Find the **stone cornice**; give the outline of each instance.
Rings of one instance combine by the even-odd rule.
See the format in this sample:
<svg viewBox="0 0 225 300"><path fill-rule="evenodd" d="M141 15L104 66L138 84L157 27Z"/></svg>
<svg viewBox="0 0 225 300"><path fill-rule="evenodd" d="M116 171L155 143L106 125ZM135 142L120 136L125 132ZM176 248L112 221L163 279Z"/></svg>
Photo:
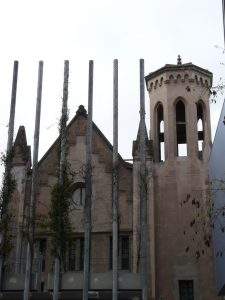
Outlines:
<svg viewBox="0 0 225 300"><path fill-rule="evenodd" d="M187 63L187 64L178 65L168 64L161 68L151 73L145 77L146 83L150 80L151 80L165 73L169 73L185 71L193 71L206 77L209 79L210 79L210 85L212 84L213 74L209 71L200 67L197 66L191 63Z"/></svg>

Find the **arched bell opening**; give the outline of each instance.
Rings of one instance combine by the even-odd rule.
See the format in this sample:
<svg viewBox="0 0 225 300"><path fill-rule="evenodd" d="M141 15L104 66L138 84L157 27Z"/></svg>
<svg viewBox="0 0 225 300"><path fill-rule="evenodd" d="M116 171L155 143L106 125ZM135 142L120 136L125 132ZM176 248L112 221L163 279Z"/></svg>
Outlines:
<svg viewBox="0 0 225 300"><path fill-rule="evenodd" d="M201 100L196 103L197 115L197 127L198 145L198 155L200 159L202 159L202 155L204 139L205 132L204 131L204 105L202 101Z"/></svg>
<svg viewBox="0 0 225 300"><path fill-rule="evenodd" d="M181 157L182 156L187 156L187 143L186 124L186 120L185 105L183 101L182 100L178 100L176 103L175 107L176 115L176 142L177 156Z"/></svg>
<svg viewBox="0 0 225 300"><path fill-rule="evenodd" d="M165 161L165 150L164 131L164 118L163 105L160 103L158 103L156 107L156 122L157 122L156 126L157 132L156 130L156 135L158 154L158 161L161 162Z"/></svg>

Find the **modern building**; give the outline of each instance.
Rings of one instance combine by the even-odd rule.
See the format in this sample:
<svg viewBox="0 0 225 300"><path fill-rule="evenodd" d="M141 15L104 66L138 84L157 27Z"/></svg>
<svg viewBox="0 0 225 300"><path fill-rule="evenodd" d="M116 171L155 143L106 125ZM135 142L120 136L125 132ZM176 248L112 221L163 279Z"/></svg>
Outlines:
<svg viewBox="0 0 225 300"><path fill-rule="evenodd" d="M180 57L177 64L168 64L145 77L150 100L149 104L150 114L150 135L146 132L146 143L148 202L148 266L149 300L218 300L214 272L214 263L212 246L202 248L201 242L202 232L192 235L193 228L190 224L196 211L196 206L191 203L195 198L204 207L209 181L209 158L212 145L211 134L209 100L212 83L212 73L191 63L182 64ZM93 149L92 153L93 173L92 231L91 246L91 288L90 299L111 299L112 281L112 145L93 122ZM140 159L139 150L140 138L139 131L133 145L133 163L128 163L119 156L119 247L118 251L119 265L119 299L141 299L140 270L140 183L139 179ZM73 228L73 241L67 254L65 270L61 275L61 283L60 287L63 299L81 299L83 284L84 218L83 214L85 189L84 173L86 141L87 113L84 107L80 106L75 116L67 127L68 160L75 173L70 215ZM13 297L23 290L26 244L23 229L26 222L26 214L30 199L31 165L30 148L27 144L25 128L20 126L14 145L13 168L17 184L14 200L14 212L15 216L14 237L15 246L5 268L4 289L4 297ZM40 299L49 299L53 284L52 278L53 262L51 251L51 236L48 228L44 226L48 217L52 188L57 181L59 140L58 138L41 159L38 164L36 246L32 276L32 289Z"/></svg>
<svg viewBox="0 0 225 300"><path fill-rule="evenodd" d="M214 221L213 239L214 245L215 264L216 276L216 280L218 293L221 295L225 295L225 272L223 267L225 262L224 252L225 246L224 232L225 222L224 216L225 206L225 162L223 158L225 151L225 140L224 136L225 132L225 102L224 102L220 117L217 128L211 153L210 158L210 177L213 200L214 200L214 213L213 211Z"/></svg>

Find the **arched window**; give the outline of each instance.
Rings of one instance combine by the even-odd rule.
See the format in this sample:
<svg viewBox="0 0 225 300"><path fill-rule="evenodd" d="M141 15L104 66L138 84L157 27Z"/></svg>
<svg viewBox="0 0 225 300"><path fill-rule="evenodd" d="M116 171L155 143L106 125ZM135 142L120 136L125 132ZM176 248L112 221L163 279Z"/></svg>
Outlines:
<svg viewBox="0 0 225 300"><path fill-rule="evenodd" d="M158 159L160 162L165 161L165 153L164 136L164 120L163 107L161 103L159 103L156 108L156 113L157 127L157 131L156 135L158 152Z"/></svg>
<svg viewBox="0 0 225 300"><path fill-rule="evenodd" d="M71 201L71 210L78 209L80 209L84 207L85 199L85 188L84 183L75 183L74 188L74 190L72 194Z"/></svg>
<svg viewBox="0 0 225 300"><path fill-rule="evenodd" d="M204 138L204 114L203 103L200 99L196 105L197 113L197 123L198 141L198 148L199 158L202 158L202 154Z"/></svg>
<svg viewBox="0 0 225 300"><path fill-rule="evenodd" d="M185 106L182 100L179 100L176 104L176 126L177 144L177 156L187 156L187 145L186 126L186 125Z"/></svg>

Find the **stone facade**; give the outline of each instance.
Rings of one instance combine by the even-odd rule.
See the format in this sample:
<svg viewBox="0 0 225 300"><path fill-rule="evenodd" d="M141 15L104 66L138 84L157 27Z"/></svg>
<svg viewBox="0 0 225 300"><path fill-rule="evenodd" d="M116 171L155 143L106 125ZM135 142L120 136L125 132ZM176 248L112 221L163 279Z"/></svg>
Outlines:
<svg viewBox="0 0 225 300"><path fill-rule="evenodd" d="M155 231L155 241L156 299L179 299L179 280L193 280L195 299L217 299L215 285L212 249L209 249L206 255L197 260L194 255L197 244L197 238L192 236L190 242L184 232L188 231L188 227L193 217L193 208L189 205L181 205L186 199L188 194L194 195L203 203L205 197L201 195L206 189L208 178L208 164L211 147L210 113L209 106L209 88L212 82L212 73L191 64L167 65L161 69L146 76L146 83L150 98L151 132L149 137L153 140L155 161L153 174L155 215L154 219ZM185 110L185 117L182 126L186 126L186 141L181 135L181 144L186 145L186 152L179 155L177 147L179 130L176 113L176 106L179 100L183 102ZM197 105L200 100L203 107L202 125L203 137L201 152L198 148L198 142L199 136L197 124L199 116L197 114ZM159 150L164 152L164 161L160 160ZM161 134L159 126L161 121L165 123ZM188 245L191 250L187 254L184 250ZM161 105L161 112L157 113L158 106ZM164 148L160 149L160 143L164 143ZM160 133L162 137L160 141Z"/></svg>
<svg viewBox="0 0 225 300"><path fill-rule="evenodd" d="M189 224L193 214L193 208L180 205L188 195L205 190L208 182L208 161L211 148L210 116L209 105L209 89L212 83L212 74L208 71L191 64L182 64L180 60L177 65L168 65L146 76L146 84L150 99L151 130L149 139L146 130L146 150L148 177L149 245L149 299L166 300L190 299L181 297L180 282L192 282L194 299L203 300L214 300L218 299L216 295L212 251L211 247L205 256L196 261L193 251L185 252L189 242L184 234L185 229ZM93 187L91 269L92 275L92 288L98 290L108 290L112 288L112 278L110 262L110 238L112 234L112 146L95 124L93 124ZM139 292L134 296L130 296L122 299L140 299L139 267L140 261L140 202L139 179L139 133L133 145L133 164L129 164L119 157L119 231L122 243L129 240L128 248L119 251L129 251L129 260L127 269L120 271L119 286L121 290ZM76 172L74 184L78 186L84 184L84 175L87 114L83 106L80 106L76 115L67 127L68 145L68 159L72 170ZM37 203L37 215L40 220L48 217L52 187L57 182L58 156L59 140L56 140L38 164ZM22 224L29 198L30 174L30 155L25 136L25 130L21 127L18 133L14 149L19 149L14 160L14 172L18 183L17 187L15 205L18 213L17 222ZM39 241L46 238L45 253L45 267L39 276L39 284L38 289L47 290L52 288L52 281L51 277L53 260L51 256L51 244L48 231L37 227L36 236ZM82 205L71 211L71 220L75 238L79 239L79 244L84 234L84 226L83 209ZM82 288L82 270L73 271L62 277L62 288L70 290L78 290ZM18 231L15 245L16 261L24 257L22 237ZM179 102L179 114L184 107L184 120L179 119L176 110ZM179 154L180 145L186 144L186 153ZM202 119L202 129L198 131L197 127L198 119ZM204 202L204 193L199 193L200 201ZM160 129L162 120L164 127Z"/></svg>

